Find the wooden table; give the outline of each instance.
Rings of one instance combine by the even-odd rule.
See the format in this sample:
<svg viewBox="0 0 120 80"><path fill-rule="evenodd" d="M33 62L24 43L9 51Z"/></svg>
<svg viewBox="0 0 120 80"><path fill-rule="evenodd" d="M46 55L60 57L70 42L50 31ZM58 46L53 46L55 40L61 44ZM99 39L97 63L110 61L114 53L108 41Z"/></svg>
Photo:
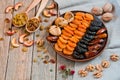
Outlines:
<svg viewBox="0 0 120 80"><path fill-rule="evenodd" d="M45 47L47 47L48 51L50 54L52 58L56 59L56 63L54 64L48 63L50 64L45 64L44 65L43 60L39 59L38 58L37 56L43 52L37 52L36 47L35 45L31 47L29 47L27 52L22 52L23 45L21 43L20 46L21 47L17 48L11 49L11 41L14 37L18 39L18 36L22 33L23 29L20 28L18 32L14 35L12 36L8 36L5 34L8 29L8 28L13 27L11 28L16 29L15 27L11 26L11 21L10 23L6 23L4 20L7 18L12 19L13 15L17 13L21 12L30 4L31 0L0 0L0 37L4 38L4 40L2 41L0 41L0 80L58 80L62 80L59 71L58 73L58 69L59 65L63 64L63 62L71 68L73 68L74 64L74 62L72 62L63 58L56 54L52 47L51 47L50 43L46 41L45 43ZM18 2L23 2L23 7L11 14L12 13L5 14L5 8L10 5L13 5ZM33 40L37 40L36 35L39 34L42 38L46 39L46 31L37 31L37 32L30 35L29 38L29 39ZM29 12L29 17L33 17L35 14L38 7L37 7L33 9ZM71 78L72 80L72 77L68 77ZM37 61L37 62L34 61L38 60ZM51 70L53 71L50 71Z"/></svg>

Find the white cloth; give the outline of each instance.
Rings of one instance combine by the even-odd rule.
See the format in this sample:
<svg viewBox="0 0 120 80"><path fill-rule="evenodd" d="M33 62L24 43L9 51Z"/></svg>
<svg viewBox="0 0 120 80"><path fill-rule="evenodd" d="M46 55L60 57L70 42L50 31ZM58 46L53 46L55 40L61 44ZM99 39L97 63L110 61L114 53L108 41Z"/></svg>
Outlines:
<svg viewBox="0 0 120 80"><path fill-rule="evenodd" d="M119 3L120 5L120 0L54 0L59 4L60 10L60 12L61 14L67 11L76 10L89 11L90 13L91 8L95 6L99 6L102 7L106 2L110 2L114 4L115 8L114 19L108 23L105 23L106 28L107 26L108 34L109 36L107 45L102 54L98 57L88 62L76 62L75 65L75 70L78 71L80 69L84 68L89 64L100 64L103 59L109 60L111 63L111 64L110 68L104 70L103 73L103 77L97 80L100 80L120 80L120 61L116 62L114 62L110 61L109 56L114 53L118 54L120 57L120 8ZM96 80L92 75L93 75L93 73L89 73L87 77L83 78L80 77L77 72L76 72L74 76L73 75L73 80Z"/></svg>

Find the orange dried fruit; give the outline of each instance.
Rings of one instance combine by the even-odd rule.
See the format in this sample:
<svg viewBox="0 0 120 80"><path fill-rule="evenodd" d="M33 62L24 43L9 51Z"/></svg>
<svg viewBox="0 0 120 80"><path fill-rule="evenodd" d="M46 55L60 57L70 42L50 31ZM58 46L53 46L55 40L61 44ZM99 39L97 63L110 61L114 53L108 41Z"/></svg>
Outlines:
<svg viewBox="0 0 120 80"><path fill-rule="evenodd" d="M62 35L60 36L66 40L70 39L69 38L69 37L65 35Z"/></svg>
<svg viewBox="0 0 120 80"><path fill-rule="evenodd" d="M75 43L77 43L79 41L77 37L74 36L69 39L69 40Z"/></svg>
<svg viewBox="0 0 120 80"><path fill-rule="evenodd" d="M75 33L66 27L64 27L64 30L73 35Z"/></svg>
<svg viewBox="0 0 120 80"><path fill-rule="evenodd" d="M87 27L81 24L80 24L78 28L81 27L79 28L87 29Z"/></svg>
<svg viewBox="0 0 120 80"><path fill-rule="evenodd" d="M72 23L77 25L81 24L81 21L80 21L76 19L75 18L72 22Z"/></svg>
<svg viewBox="0 0 120 80"><path fill-rule="evenodd" d="M57 42L58 46L62 49L64 49L66 46L66 44L62 43L58 38Z"/></svg>
<svg viewBox="0 0 120 80"><path fill-rule="evenodd" d="M89 24L85 23L87 22L82 22L82 25L86 26L84 27L89 27Z"/></svg>
<svg viewBox="0 0 120 80"><path fill-rule="evenodd" d="M63 49L63 53L66 55L72 55L73 52L68 50L69 49L64 48L66 49Z"/></svg>
<svg viewBox="0 0 120 80"><path fill-rule="evenodd" d="M83 17L81 16L75 16L75 19L82 21L83 19Z"/></svg>
<svg viewBox="0 0 120 80"><path fill-rule="evenodd" d="M80 28L79 26L78 30L84 33L86 32L86 29Z"/></svg>
<svg viewBox="0 0 120 80"><path fill-rule="evenodd" d="M59 51L63 51L62 50L58 45L57 42L54 47L55 47L55 50Z"/></svg>
<svg viewBox="0 0 120 80"><path fill-rule="evenodd" d="M68 45L66 47L69 51L73 51L74 49L74 48Z"/></svg>
<svg viewBox="0 0 120 80"><path fill-rule="evenodd" d="M82 37L77 35L75 35L73 36L80 40Z"/></svg>
<svg viewBox="0 0 120 80"><path fill-rule="evenodd" d="M79 27L77 25L73 23L69 23L70 26L74 28L75 28Z"/></svg>
<svg viewBox="0 0 120 80"><path fill-rule="evenodd" d="M80 31L77 30L73 32L75 33L75 34L82 37L85 33L84 33Z"/></svg>
<svg viewBox="0 0 120 80"><path fill-rule="evenodd" d="M76 43L72 42L73 41L68 41L68 45L72 47L76 47Z"/></svg>
<svg viewBox="0 0 120 80"><path fill-rule="evenodd" d="M67 40L66 40L61 37L59 37L59 39L61 42L66 44L67 42Z"/></svg>
<svg viewBox="0 0 120 80"><path fill-rule="evenodd" d="M72 31L76 30L76 28L74 27L72 27L68 25L68 26L65 27Z"/></svg>
<svg viewBox="0 0 120 80"><path fill-rule="evenodd" d="M86 14L82 12L77 12L76 11L75 16L84 16Z"/></svg>
<svg viewBox="0 0 120 80"><path fill-rule="evenodd" d="M86 13L85 16L86 18L84 19L89 20L93 20L94 19L93 15L92 15L88 13Z"/></svg>
<svg viewBox="0 0 120 80"><path fill-rule="evenodd" d="M68 36L66 37L71 37L72 35L73 34L69 34L67 31L63 30L62 29L62 34Z"/></svg>

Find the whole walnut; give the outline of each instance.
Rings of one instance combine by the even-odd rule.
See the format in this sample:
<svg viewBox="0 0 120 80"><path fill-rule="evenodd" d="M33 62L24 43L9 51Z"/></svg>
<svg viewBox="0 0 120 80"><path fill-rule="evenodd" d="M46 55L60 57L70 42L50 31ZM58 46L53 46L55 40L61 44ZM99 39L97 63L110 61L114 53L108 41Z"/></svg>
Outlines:
<svg viewBox="0 0 120 80"><path fill-rule="evenodd" d="M113 14L111 13L104 13L102 16L102 20L106 22L107 22L113 19Z"/></svg>
<svg viewBox="0 0 120 80"><path fill-rule="evenodd" d="M102 14L103 13L103 9L100 7L95 6L95 8L94 6L91 10L92 13L98 16Z"/></svg>
<svg viewBox="0 0 120 80"><path fill-rule="evenodd" d="M106 12L112 12L114 8L113 6L114 5L110 3L106 3L103 7L103 11Z"/></svg>

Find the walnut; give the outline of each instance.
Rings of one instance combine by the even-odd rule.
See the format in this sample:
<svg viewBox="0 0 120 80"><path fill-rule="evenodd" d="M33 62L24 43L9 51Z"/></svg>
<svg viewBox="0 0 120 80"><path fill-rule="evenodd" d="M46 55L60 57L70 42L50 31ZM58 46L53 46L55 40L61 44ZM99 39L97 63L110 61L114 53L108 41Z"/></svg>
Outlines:
<svg viewBox="0 0 120 80"><path fill-rule="evenodd" d="M104 12L112 12L114 8L113 6L114 5L110 3L106 3L103 7Z"/></svg>
<svg viewBox="0 0 120 80"><path fill-rule="evenodd" d="M96 72L95 71L93 75L95 78L99 78L102 77L102 72L97 71Z"/></svg>
<svg viewBox="0 0 120 80"><path fill-rule="evenodd" d="M86 68L87 71L93 72L95 70L95 66L91 64L89 64Z"/></svg>
<svg viewBox="0 0 120 80"><path fill-rule="evenodd" d="M101 64L103 68L108 68L110 66L110 62L106 60L103 60Z"/></svg>
<svg viewBox="0 0 120 80"><path fill-rule="evenodd" d="M113 19L113 14L111 13L104 13L102 16L102 20L106 22L108 22Z"/></svg>
<svg viewBox="0 0 120 80"><path fill-rule="evenodd" d="M116 54L112 54L110 57L111 60L114 61L118 61L119 60L119 56Z"/></svg>
<svg viewBox="0 0 120 80"><path fill-rule="evenodd" d="M101 71L99 72L103 71L103 67L99 64L98 64L95 66L96 70Z"/></svg>
<svg viewBox="0 0 120 80"><path fill-rule="evenodd" d="M98 16L101 15L102 15L103 11L104 10L100 7L93 7L91 10L92 13Z"/></svg>
<svg viewBox="0 0 120 80"><path fill-rule="evenodd" d="M81 77L85 77L89 74L88 73L86 70L82 69L80 71L79 69L78 75L79 73Z"/></svg>

